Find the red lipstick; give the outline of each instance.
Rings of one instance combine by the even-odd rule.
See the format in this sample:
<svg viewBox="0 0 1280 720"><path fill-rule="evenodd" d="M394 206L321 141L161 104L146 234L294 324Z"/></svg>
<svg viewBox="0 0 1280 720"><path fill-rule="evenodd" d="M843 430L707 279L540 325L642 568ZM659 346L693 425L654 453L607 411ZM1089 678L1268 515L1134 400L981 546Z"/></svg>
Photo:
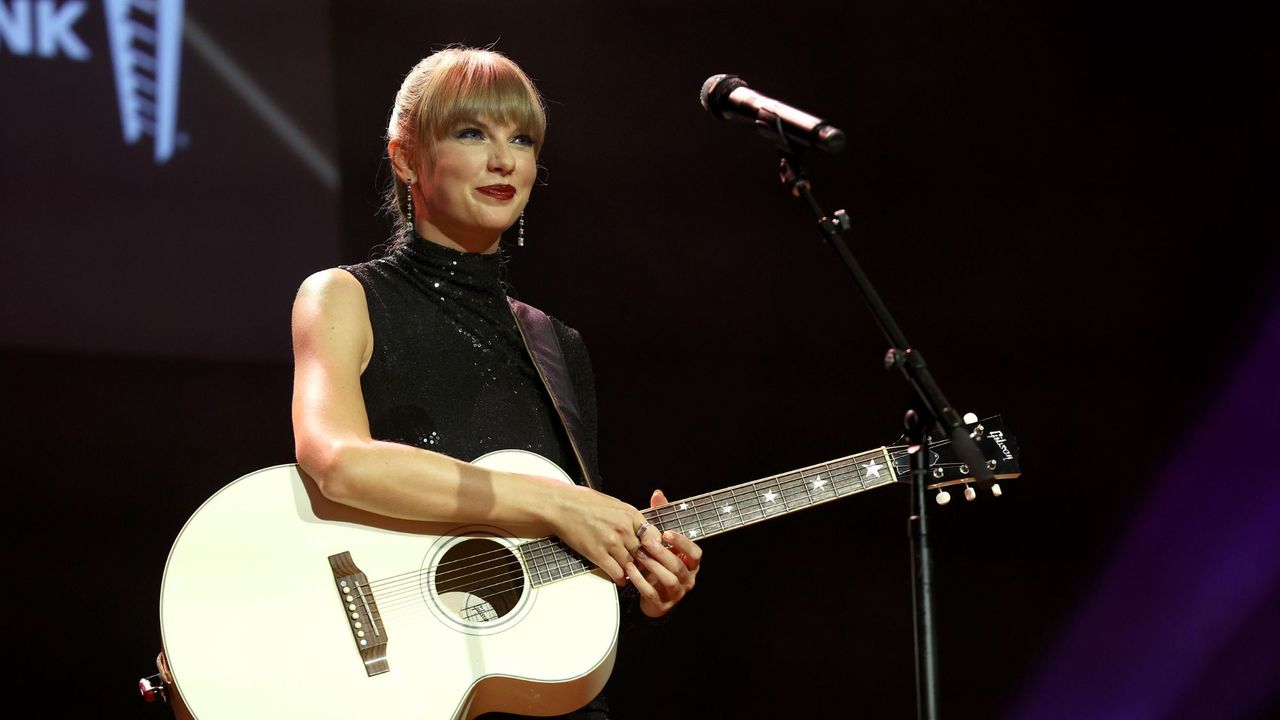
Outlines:
<svg viewBox="0 0 1280 720"><path fill-rule="evenodd" d="M476 188L476 191L498 200L510 200L515 196L516 190L513 186L506 184L497 184Z"/></svg>

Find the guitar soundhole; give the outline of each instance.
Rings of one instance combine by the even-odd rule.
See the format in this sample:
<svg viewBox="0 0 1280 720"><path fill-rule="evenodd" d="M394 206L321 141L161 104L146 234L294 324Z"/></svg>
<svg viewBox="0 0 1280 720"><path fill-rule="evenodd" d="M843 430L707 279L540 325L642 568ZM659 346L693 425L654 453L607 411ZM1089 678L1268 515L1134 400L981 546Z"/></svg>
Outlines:
<svg viewBox="0 0 1280 720"><path fill-rule="evenodd" d="M512 612L516 607L524 591L524 576L519 562L508 548L492 540L473 538L459 542L447 550L436 566L433 581L433 590L446 611L468 624L482 624L497 621Z"/></svg>

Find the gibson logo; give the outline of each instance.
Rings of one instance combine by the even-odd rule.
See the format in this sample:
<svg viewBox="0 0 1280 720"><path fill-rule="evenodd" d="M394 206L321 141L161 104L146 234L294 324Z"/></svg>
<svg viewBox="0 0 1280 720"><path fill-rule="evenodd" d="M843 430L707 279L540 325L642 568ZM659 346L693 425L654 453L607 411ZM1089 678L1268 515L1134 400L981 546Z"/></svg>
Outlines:
<svg viewBox="0 0 1280 720"><path fill-rule="evenodd" d="M1012 452L1008 448L1002 431L992 431L987 435L998 445L1006 460L1013 460Z"/></svg>

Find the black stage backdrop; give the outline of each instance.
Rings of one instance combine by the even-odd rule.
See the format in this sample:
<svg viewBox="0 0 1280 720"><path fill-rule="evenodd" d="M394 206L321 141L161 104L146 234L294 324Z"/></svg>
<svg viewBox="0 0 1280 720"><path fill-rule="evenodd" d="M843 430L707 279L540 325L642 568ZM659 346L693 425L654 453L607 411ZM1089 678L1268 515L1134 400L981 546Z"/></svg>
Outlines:
<svg viewBox="0 0 1280 720"><path fill-rule="evenodd" d="M147 143L124 144L107 43L110 4L1 2L0 77L4 77L3 343L5 473L10 483L18 655L45 716L165 718L134 690L159 651L158 595L169 543L202 500L238 475L291 460L288 303L307 272L368 257L389 231L376 206L388 172L380 141L400 77L419 57L453 42L495 47L526 67L550 103L545 179L527 210L527 246L510 250L512 293L579 327L592 351L599 385L602 470L613 494L641 505L655 486L681 498L896 441L909 396L905 382L880 368L886 341L803 205L780 188L774 149L748 127L714 120L697 103L702 81L720 72L839 125L849 137L845 153L804 158L820 202L851 215L850 246L949 397L964 412L1003 414L1021 443L1024 474L999 497L953 503L934 514L942 714L951 718L1035 717L1036 691L1072 681L1045 679L1061 649L1092 630L1076 620L1176 454L1262 332L1276 289L1275 226L1263 207L1273 172L1261 149L1274 127L1274 34L1230 4L1031 2L502 2L185 3L178 150L159 163ZM624 636L610 689L618 717L913 717L915 672L907 487L893 486L709 540L697 589L666 624ZM1139 693L1097 693L1080 680L1081 717L1190 717ZM82 14L73 26L89 57L55 34L24 49L20 14L40 4ZM1171 696L1238 697L1240 688L1191 676L1169 681ZM1179 590L1136 586L1116 612L1142 614L1147 595ZM1236 716L1264 717L1271 673ZM1258 427L1243 426L1231 442L1252 446ZM1275 487L1276 471L1265 467L1254 487ZM1097 658L1126 651L1097 639ZM1274 649L1247 662L1279 665ZM1275 399L1275 380L1254 390Z"/></svg>

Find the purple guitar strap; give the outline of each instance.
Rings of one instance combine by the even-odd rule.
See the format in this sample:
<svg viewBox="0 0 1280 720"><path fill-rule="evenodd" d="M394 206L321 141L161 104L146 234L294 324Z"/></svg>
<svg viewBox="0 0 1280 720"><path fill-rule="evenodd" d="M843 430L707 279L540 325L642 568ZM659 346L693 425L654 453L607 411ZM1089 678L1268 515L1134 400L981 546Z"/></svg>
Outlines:
<svg viewBox="0 0 1280 720"><path fill-rule="evenodd" d="M592 489L599 489L599 485L587 467L582 450L585 441L577 395L565 361L562 347L557 333L550 318L540 310L512 298L508 298L516 323L526 347L549 395L566 432L583 476Z"/></svg>

